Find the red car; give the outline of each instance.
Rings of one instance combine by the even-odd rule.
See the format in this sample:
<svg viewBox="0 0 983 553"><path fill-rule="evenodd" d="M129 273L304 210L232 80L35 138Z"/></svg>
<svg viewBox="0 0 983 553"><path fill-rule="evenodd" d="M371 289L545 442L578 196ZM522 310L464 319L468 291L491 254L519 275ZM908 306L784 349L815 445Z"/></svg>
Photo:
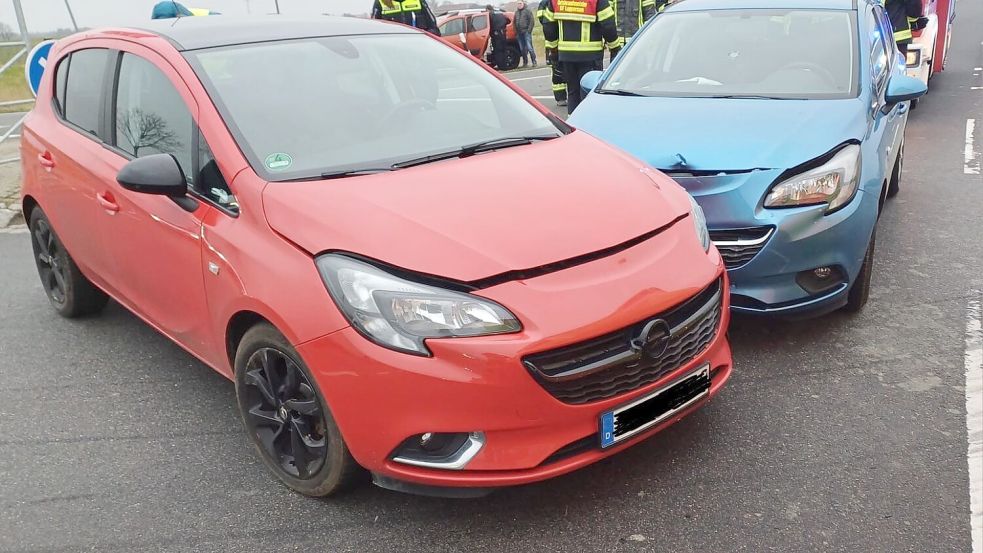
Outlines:
<svg viewBox="0 0 983 553"><path fill-rule="evenodd" d="M608 457L679 420L719 391L733 370L726 331L729 295L723 262L710 243L701 211L675 182L559 120L490 70L437 39L411 29L356 19L285 20L186 18L136 29L94 30L59 41L49 61L36 106L25 122L22 141L24 196L40 277L53 307L67 318L97 313L111 297L235 384L243 422L263 461L285 484L306 495L327 495L355 482L365 468L380 486L414 492L467 494L554 477Z"/></svg>

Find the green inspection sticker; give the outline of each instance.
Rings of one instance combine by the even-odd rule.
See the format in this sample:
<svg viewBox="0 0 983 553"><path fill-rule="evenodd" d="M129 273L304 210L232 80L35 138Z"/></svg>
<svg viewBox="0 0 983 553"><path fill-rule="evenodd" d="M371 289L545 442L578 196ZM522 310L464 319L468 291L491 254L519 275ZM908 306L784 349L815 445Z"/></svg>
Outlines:
<svg viewBox="0 0 983 553"><path fill-rule="evenodd" d="M265 165L271 170L282 170L288 168L292 163L292 157L285 153L275 153L268 156L265 161Z"/></svg>

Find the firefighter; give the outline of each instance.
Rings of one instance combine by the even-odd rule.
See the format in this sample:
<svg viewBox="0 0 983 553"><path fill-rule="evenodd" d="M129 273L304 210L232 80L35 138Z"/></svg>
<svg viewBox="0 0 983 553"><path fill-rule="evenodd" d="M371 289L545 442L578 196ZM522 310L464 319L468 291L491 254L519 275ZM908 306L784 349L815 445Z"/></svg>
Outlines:
<svg viewBox="0 0 983 553"><path fill-rule="evenodd" d="M582 76L591 71L602 69L605 45L611 49L612 57L616 56L623 41L618 35L614 10L608 0L551 0L544 12L545 23L543 27L546 46L555 50L553 62L560 64L567 88L568 113L572 113L580 102L582 94L580 83Z"/></svg>
<svg viewBox="0 0 983 553"><path fill-rule="evenodd" d="M428 32L439 37L439 30L437 26L436 19L426 0L374 0L371 15L372 19L379 19L408 25Z"/></svg>
<svg viewBox="0 0 983 553"><path fill-rule="evenodd" d="M893 36L899 50L902 54L907 55L908 46L912 41L913 36L912 31L924 28L928 21L924 14L921 0L882 0L893 27Z"/></svg>
<svg viewBox="0 0 983 553"><path fill-rule="evenodd" d="M616 16L616 22L618 29L618 33L625 43L631 39L641 26L651 19L660 11L656 0L612 0ZM661 0L661 8L664 9L668 0Z"/></svg>
<svg viewBox="0 0 983 553"><path fill-rule="evenodd" d="M547 63L551 66L551 78L553 95L557 105L562 107L567 105L567 90L563 75L560 69L559 63L549 61L556 58L552 48L547 45L546 52ZM536 11L536 16L542 25L546 26L545 11L551 0L541 0Z"/></svg>

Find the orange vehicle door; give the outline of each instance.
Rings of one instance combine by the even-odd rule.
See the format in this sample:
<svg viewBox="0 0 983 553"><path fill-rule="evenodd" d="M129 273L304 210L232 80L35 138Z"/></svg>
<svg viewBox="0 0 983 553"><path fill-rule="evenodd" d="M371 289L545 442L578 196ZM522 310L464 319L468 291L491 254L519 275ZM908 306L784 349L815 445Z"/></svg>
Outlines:
<svg viewBox="0 0 983 553"><path fill-rule="evenodd" d="M490 33L489 17L487 13L473 15L468 18L467 47L468 51L479 58L483 58L488 44Z"/></svg>

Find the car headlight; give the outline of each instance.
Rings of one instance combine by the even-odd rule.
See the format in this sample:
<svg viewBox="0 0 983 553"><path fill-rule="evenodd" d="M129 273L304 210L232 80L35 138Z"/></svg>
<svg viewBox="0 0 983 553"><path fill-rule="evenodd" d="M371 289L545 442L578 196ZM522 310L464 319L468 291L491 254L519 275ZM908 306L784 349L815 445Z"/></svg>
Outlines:
<svg viewBox="0 0 983 553"><path fill-rule="evenodd" d="M920 65L921 61L921 49L909 46L906 56L906 67L916 67Z"/></svg>
<svg viewBox="0 0 983 553"><path fill-rule="evenodd" d="M704 212L701 207L691 195L688 195L692 207L691 209L691 213L698 239L705 251L709 251L710 241L710 237Z"/></svg>
<svg viewBox="0 0 983 553"><path fill-rule="evenodd" d="M829 160L817 167L808 170L774 185L767 195L763 205L770 208L793 207L828 203L827 212L831 212L843 206L853 198L858 187L861 161L860 146L851 144L836 152Z"/></svg>
<svg viewBox="0 0 983 553"><path fill-rule="evenodd" d="M316 259L317 268L333 300L355 329L371 340L387 348L420 355L431 355L423 340L430 338L467 337L519 332L523 328L517 318L502 306L484 298L411 281L392 275L377 267L341 254L325 254Z"/></svg>

